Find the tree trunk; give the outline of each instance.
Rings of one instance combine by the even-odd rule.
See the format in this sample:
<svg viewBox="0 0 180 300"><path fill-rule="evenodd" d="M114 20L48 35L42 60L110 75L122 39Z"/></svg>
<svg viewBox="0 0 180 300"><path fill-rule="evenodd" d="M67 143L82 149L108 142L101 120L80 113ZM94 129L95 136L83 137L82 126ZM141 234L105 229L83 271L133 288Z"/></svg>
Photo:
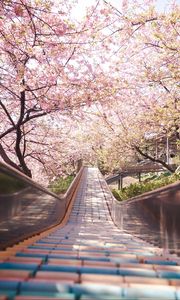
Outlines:
<svg viewBox="0 0 180 300"><path fill-rule="evenodd" d="M0 143L0 156L2 157L3 161L19 171L22 171L19 166L10 159L7 155L2 145Z"/></svg>
<svg viewBox="0 0 180 300"><path fill-rule="evenodd" d="M31 171L27 166L23 155L21 149L22 134L21 127L23 122L25 110L25 91L22 91L21 94L21 99L20 97L21 105L20 114L19 119L16 126L16 143L15 148L16 154L18 158L21 167L21 171L26 175L29 177L32 177L32 175ZM25 83L23 79L23 81L23 86Z"/></svg>

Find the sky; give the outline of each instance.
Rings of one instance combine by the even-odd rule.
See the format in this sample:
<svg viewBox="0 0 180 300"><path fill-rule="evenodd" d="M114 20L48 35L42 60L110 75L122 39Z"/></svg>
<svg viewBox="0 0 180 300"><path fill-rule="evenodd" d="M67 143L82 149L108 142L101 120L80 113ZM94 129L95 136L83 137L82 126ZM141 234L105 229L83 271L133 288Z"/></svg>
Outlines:
<svg viewBox="0 0 180 300"><path fill-rule="evenodd" d="M169 0L159 0L155 1L157 2L157 7L159 11L164 11L166 8L169 2ZM110 3L117 7L120 7L121 5L122 0L109 0ZM180 0L176 0L176 3L180 4ZM84 2L86 2L85 0Z"/></svg>
<svg viewBox="0 0 180 300"><path fill-rule="evenodd" d="M79 3L75 10L74 8L73 15L75 15L79 18L78 19L84 18L83 17L85 13L86 7L92 5L98 1L96 0L79 0ZM162 12L166 11L168 3L171 2L168 0L156 0L157 4L157 9L161 12ZM122 3L123 0L105 0L107 1L114 6L119 9L121 9ZM174 1L178 4L180 4L180 0L176 0Z"/></svg>

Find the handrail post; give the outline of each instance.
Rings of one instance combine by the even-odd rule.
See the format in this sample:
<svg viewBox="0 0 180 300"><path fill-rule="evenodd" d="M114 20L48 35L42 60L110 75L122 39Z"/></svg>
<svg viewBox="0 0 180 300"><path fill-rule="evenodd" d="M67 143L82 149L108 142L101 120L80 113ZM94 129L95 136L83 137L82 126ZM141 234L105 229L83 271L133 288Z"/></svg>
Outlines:
<svg viewBox="0 0 180 300"><path fill-rule="evenodd" d="M83 165L83 159L79 159L77 162L77 173L78 173Z"/></svg>
<svg viewBox="0 0 180 300"><path fill-rule="evenodd" d="M118 190L122 190L123 186L123 178L122 173L119 173L118 186Z"/></svg>

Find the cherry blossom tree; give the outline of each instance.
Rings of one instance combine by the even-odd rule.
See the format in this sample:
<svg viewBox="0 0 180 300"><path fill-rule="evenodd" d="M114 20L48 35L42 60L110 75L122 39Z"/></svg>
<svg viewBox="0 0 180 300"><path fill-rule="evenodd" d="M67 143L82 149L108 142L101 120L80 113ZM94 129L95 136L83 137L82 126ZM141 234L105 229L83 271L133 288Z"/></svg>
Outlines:
<svg viewBox="0 0 180 300"><path fill-rule="evenodd" d="M146 151L146 145L149 141L148 137L152 135L158 137L164 136L169 137L174 136L177 143L179 139L180 109L178 96L179 80L179 27L178 23L179 11L179 7L174 4L166 14L157 12L152 5L152 1L147 1L147 7L143 6L138 6L137 1L134 7L130 6L133 2L129 1L129 6L126 2L126 7L124 7L126 14L123 14L116 9L112 8L119 16L121 27L116 23L116 30L112 30L111 42L109 46L108 45L110 53L113 58L111 66L113 93L113 101L109 98L109 102L106 107L113 112L111 117L106 118L106 123L108 122L110 127L118 129L119 133L114 135L116 145L119 138L119 147L118 152L125 147L131 153L133 149L141 155L161 164L172 172L174 170L163 160L155 157ZM113 45L117 45L115 51ZM121 29L119 34L118 25ZM124 30L126 26L127 30Z"/></svg>
<svg viewBox="0 0 180 300"><path fill-rule="evenodd" d="M91 43L85 40L85 33L88 39L91 31L86 34L87 28L90 24L93 13L81 24L73 22L70 12L77 1L60 1L54 3L50 1L26 1L22 0L9 2L4 0L0 5L1 16L0 21L1 25L0 38L0 60L1 76L0 89L1 93L0 104L1 109L0 116L2 123L0 134L0 155L3 160L18 169L24 172L26 175L31 176L31 172L30 168L26 162L29 155L28 150L31 138L28 137L36 132L37 144L47 147L41 140L41 134L38 138L38 131L34 129L39 127L39 119L57 111L63 111L70 113L72 109L77 108L84 105L90 101L88 84L92 81L91 74L89 74L91 67L88 61L83 61L81 44Z"/></svg>
<svg viewBox="0 0 180 300"><path fill-rule="evenodd" d="M179 7L174 3L170 9L165 13L158 12L155 6L155 1L145 0L143 4L138 1L123 1L121 10L114 7L110 1L102 0L94 1L93 5L88 7L86 14L82 20L75 20L71 13L77 2L72 0L51 2L46 0L40 1L21 0L9 2L5 0L0 3L1 14L0 47L0 65L1 71L0 92L0 118L1 122L0 135L0 155L3 160L30 176L32 164L35 171L40 165L49 179L64 171L71 172L75 161L81 158L92 164L103 161L107 169L111 170L116 166L136 159L137 154L155 160L152 154L144 151L148 136L173 136L179 141L179 131L180 117L178 93L179 81L179 27L178 23L179 13ZM160 161L165 167L169 168L165 161Z"/></svg>

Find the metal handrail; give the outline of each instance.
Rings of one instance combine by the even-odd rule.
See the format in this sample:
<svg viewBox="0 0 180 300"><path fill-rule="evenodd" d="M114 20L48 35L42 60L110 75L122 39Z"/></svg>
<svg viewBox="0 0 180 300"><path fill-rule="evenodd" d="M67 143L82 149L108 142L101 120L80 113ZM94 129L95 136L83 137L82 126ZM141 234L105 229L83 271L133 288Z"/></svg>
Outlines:
<svg viewBox="0 0 180 300"><path fill-rule="evenodd" d="M178 254L180 251L180 187L180 181L176 182L178 183L174 183L147 193L137 196L128 200L122 201L121 202L115 199L112 194L111 200L109 204L110 209L112 218L117 227L128 232L157 246L163 248L166 253L174 253Z"/></svg>
<svg viewBox="0 0 180 300"><path fill-rule="evenodd" d="M39 184L34 182L33 180L10 166L0 162L0 172L9 176L23 183L24 187L17 192L6 194L0 194L0 250L12 245L32 235L37 234L58 224L61 223L66 213L70 203L81 179L83 172L83 166L79 171L65 194L60 197Z"/></svg>

